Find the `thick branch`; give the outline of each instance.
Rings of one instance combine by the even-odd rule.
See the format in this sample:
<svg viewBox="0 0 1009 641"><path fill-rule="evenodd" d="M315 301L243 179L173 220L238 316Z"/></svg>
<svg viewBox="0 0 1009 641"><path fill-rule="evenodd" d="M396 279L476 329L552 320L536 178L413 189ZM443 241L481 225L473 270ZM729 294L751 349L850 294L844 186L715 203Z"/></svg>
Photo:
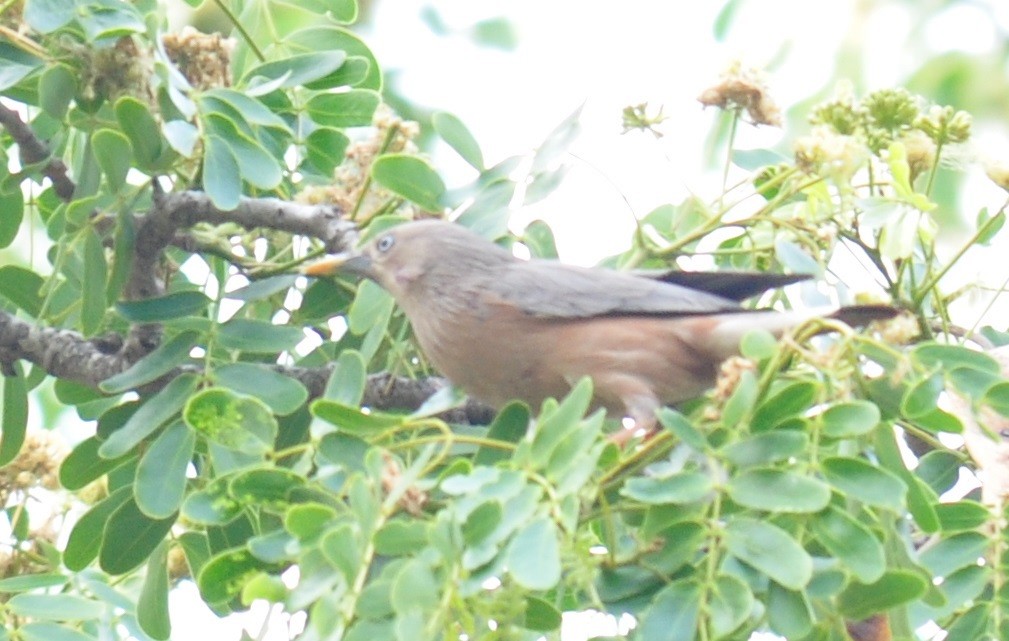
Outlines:
<svg viewBox="0 0 1009 641"><path fill-rule="evenodd" d="M41 327L0 310L0 368L9 373L15 361L24 360L41 366L49 375L76 382L98 391L102 381L128 368L132 363L115 350L115 342L109 343L99 339L88 340L75 331ZM445 380L435 377L417 380L376 373L368 378L362 405L382 410L415 410L431 395L446 385ZM273 370L300 381L308 390L311 399L323 394L332 366L308 367L274 365ZM491 408L470 400L466 405L444 413L441 417L449 422L479 424L488 423L494 416ZM194 366L182 366L144 388L145 393L155 391L184 371L197 371Z"/></svg>
<svg viewBox="0 0 1009 641"><path fill-rule="evenodd" d="M228 211L218 209L204 192L187 191L171 193L160 193L156 195L153 209L141 219L137 232L133 270L126 296L132 299L140 299L160 295L164 291L157 277L157 265L163 251L173 241L178 230L191 227L200 222L219 224L229 222L238 224L247 229L263 227L314 237L322 241L329 251L337 251L349 247L355 239L355 226L343 218L341 209L332 205L308 205L271 198L243 198L236 210Z"/></svg>
<svg viewBox="0 0 1009 641"><path fill-rule="evenodd" d="M51 375L76 382L97 389L98 383L126 368L127 364L119 354L104 352L100 343L87 340L77 332L53 328L41 327L0 310L0 363L6 373L10 373L13 363L18 360L25 360L40 366Z"/></svg>
<svg viewBox="0 0 1009 641"><path fill-rule="evenodd" d="M46 161L42 169L43 174L52 181L55 193L64 201L68 201L72 199L76 186L74 182L68 175L68 168L62 160L51 156L48 147L35 133L16 111L7 107L0 102L0 122L12 136L19 146L22 165L31 165Z"/></svg>

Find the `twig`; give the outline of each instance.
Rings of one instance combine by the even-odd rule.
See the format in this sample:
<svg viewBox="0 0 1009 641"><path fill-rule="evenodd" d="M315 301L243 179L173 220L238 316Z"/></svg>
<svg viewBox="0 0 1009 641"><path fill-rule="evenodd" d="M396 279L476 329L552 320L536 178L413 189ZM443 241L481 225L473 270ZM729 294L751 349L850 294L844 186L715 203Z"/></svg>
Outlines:
<svg viewBox="0 0 1009 641"><path fill-rule="evenodd" d="M71 200L76 189L76 183L69 177L67 165L59 158L51 156L49 148L36 134L32 129L21 117L18 112L0 103L0 122L7 130L18 144L20 151L20 157L22 165L33 165L41 163L45 163L41 168L42 173L51 180L55 192L62 200L67 201Z"/></svg>

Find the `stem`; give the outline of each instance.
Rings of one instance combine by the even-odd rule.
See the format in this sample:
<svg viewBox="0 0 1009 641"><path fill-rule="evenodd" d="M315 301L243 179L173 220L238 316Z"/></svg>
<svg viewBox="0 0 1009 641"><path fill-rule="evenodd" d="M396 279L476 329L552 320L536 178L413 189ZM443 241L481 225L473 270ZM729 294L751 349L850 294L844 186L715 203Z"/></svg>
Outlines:
<svg viewBox="0 0 1009 641"><path fill-rule="evenodd" d="M937 142L937 144L934 158L933 160L925 190L925 195L929 196L931 193L933 185L938 169L940 156L943 145L943 141L941 140Z"/></svg>
<svg viewBox="0 0 1009 641"><path fill-rule="evenodd" d="M365 198L370 188L372 180L371 174L369 171L362 184L360 192L353 208L348 217L350 221L358 222L357 217L363 204ZM375 157L377 158L387 152L399 130L399 126L393 123L389 128ZM372 217L369 218L362 222L366 222Z"/></svg>
<svg viewBox="0 0 1009 641"><path fill-rule="evenodd" d="M736 108L732 113L726 151L726 156L725 163L723 167L721 195L719 197L719 212L724 213L723 204L724 206L724 197L727 189L733 146L740 118L740 109Z"/></svg>
<svg viewBox="0 0 1009 641"><path fill-rule="evenodd" d="M920 305L925 297L937 284L941 279L952 267L976 242L981 237L985 234L998 218L998 216L993 216L980 227L977 230L972 236L941 269L925 282L915 293L911 299L916 307Z"/></svg>
<svg viewBox="0 0 1009 641"><path fill-rule="evenodd" d="M245 29L235 14L234 14L223 0L214 0L215 3L239 33L250 49L259 61L262 62L266 60L265 56L255 43L251 35Z"/></svg>
<svg viewBox="0 0 1009 641"><path fill-rule="evenodd" d="M50 59L45 49L30 39L14 30L0 24L0 34L9 40L11 43L30 54L49 61ZM8 2L4 7L0 8L1 13L13 2Z"/></svg>

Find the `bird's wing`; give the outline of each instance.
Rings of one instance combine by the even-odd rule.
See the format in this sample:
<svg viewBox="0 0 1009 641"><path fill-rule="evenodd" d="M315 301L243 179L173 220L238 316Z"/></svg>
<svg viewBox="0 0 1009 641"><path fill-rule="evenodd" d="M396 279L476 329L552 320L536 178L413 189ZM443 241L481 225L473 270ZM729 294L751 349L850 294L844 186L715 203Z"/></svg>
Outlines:
<svg viewBox="0 0 1009 641"><path fill-rule="evenodd" d="M742 310L735 300L676 284L604 269L589 269L546 261L533 260L510 265L487 282L488 293L506 304L514 306L530 315L543 318L587 318L601 316L684 316Z"/></svg>
<svg viewBox="0 0 1009 641"><path fill-rule="evenodd" d="M806 274L789 274L739 271L724 271L718 272L696 271L665 270L657 271L635 272L639 274L657 280L703 291L737 301L741 301L769 290L782 287L809 279L813 276Z"/></svg>

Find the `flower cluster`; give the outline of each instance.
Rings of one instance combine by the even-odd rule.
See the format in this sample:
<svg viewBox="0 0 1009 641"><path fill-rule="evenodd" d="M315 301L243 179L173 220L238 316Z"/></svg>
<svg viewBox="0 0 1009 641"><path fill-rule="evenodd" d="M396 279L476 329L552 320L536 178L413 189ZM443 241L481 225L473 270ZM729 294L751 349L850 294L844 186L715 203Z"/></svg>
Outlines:
<svg viewBox="0 0 1009 641"><path fill-rule="evenodd" d="M965 142L970 137L971 115L948 106L925 106L922 100L901 88L875 91L859 101L855 99L849 83L840 83L833 98L813 108L810 120L814 127L810 134L798 140L795 147L796 163L806 171L848 180L870 155L881 156L894 143L901 143L906 151L911 180L932 169L943 145Z"/></svg>
<svg viewBox="0 0 1009 641"><path fill-rule="evenodd" d="M782 122L780 109L769 94L766 78L761 70L735 62L722 75L717 84L704 90L697 99L705 106L714 106L722 109L745 111L750 121L756 125L768 125L781 127Z"/></svg>
<svg viewBox="0 0 1009 641"><path fill-rule="evenodd" d="M348 147L345 154L346 160L337 167L334 181L331 185L311 186L302 191L298 196L299 201L311 204L329 203L337 205L357 221L365 221L384 211L389 203L398 200L391 193L370 181L371 166L379 155L398 152L416 153L417 147L414 141L421 132L416 122L403 120L384 105L376 111L373 122L374 128L372 135L365 139L353 142ZM409 218L415 217L416 211L403 212ZM401 204L400 208L412 208L410 204Z"/></svg>
<svg viewBox="0 0 1009 641"><path fill-rule="evenodd" d="M163 35L162 40L166 54L193 87L200 89L231 86L230 66L231 57L236 43L234 39L222 37L219 33L209 34L202 33L187 25L178 33Z"/></svg>

